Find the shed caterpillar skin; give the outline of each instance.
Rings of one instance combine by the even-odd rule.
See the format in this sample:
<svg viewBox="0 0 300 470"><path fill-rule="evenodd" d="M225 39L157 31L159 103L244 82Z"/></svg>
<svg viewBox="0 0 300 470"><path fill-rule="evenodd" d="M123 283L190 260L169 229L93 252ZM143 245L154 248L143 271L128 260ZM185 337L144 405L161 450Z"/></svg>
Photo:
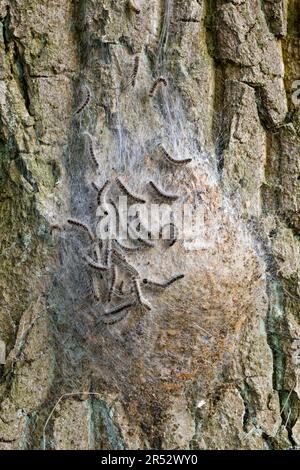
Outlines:
<svg viewBox="0 0 300 470"><path fill-rule="evenodd" d="M160 149L161 148L163 155L167 162L173 165L178 166L183 166L191 162L192 160L192 158L190 158L179 160L172 158L168 152L166 150L162 144L159 144Z"/></svg>
<svg viewBox="0 0 300 470"><path fill-rule="evenodd" d="M133 281L134 283L135 292L138 300L139 304L143 306L148 310L151 310L152 308L148 301L145 299L144 298L142 294L139 280L135 278Z"/></svg>
<svg viewBox="0 0 300 470"><path fill-rule="evenodd" d="M84 255L84 258L88 265L94 269L101 271L107 271L109 269L108 266L103 265L95 261L87 255Z"/></svg>
<svg viewBox="0 0 300 470"><path fill-rule="evenodd" d="M74 114L77 115L81 113L86 107L89 103L91 98L91 93L89 87L86 85L83 86L83 87L85 91L85 98L82 103L77 109Z"/></svg>
<svg viewBox="0 0 300 470"><path fill-rule="evenodd" d="M129 10L133 12L138 15L140 14L141 10L140 8L136 6L135 2L132 0L128 0L128 6Z"/></svg>
<svg viewBox="0 0 300 470"><path fill-rule="evenodd" d="M156 192L159 196L167 202L177 201L176 200L180 198L179 197L178 195L171 194L166 192L162 189L160 188L151 180L149 183L149 184Z"/></svg>
<svg viewBox="0 0 300 470"><path fill-rule="evenodd" d="M93 141L91 135L87 132L85 132L84 135L88 137L88 146L89 154L93 162L98 169L99 165L99 164L95 155L95 154L93 146Z"/></svg>
<svg viewBox="0 0 300 470"><path fill-rule="evenodd" d="M133 71L131 77L131 84L134 89L136 82L136 80L137 76L139 67L140 60L140 56L138 55L137 54L134 58L134 64Z"/></svg>
<svg viewBox="0 0 300 470"><path fill-rule="evenodd" d="M90 227L86 224L82 222L77 219L70 218L66 220L70 225L74 225L75 226L83 229L89 236L92 241L95 241L95 237Z"/></svg>
<svg viewBox="0 0 300 470"><path fill-rule="evenodd" d="M134 194L132 194L121 179L120 177L117 177L116 180L115 180L120 189L130 198L134 201L142 204L146 203L146 200Z"/></svg>
<svg viewBox="0 0 300 470"><path fill-rule="evenodd" d="M184 274L176 274L166 281L161 283L147 279L143 279L143 284L148 286L151 287L156 288L160 290L166 289L167 288L175 282L183 278L184 278Z"/></svg>
<svg viewBox="0 0 300 470"><path fill-rule="evenodd" d="M158 89L158 87L162 85L167 86L167 81L164 77L160 77L156 79L151 88L149 92L149 98L153 98Z"/></svg>
<svg viewBox="0 0 300 470"><path fill-rule="evenodd" d="M131 308L134 304L134 303L131 299L131 301L120 304L113 308L109 310L104 312L104 314L105 316L118 314L126 309Z"/></svg>
<svg viewBox="0 0 300 470"><path fill-rule="evenodd" d="M93 181L92 184L94 188L95 188L98 193L97 194L97 202L98 206L105 205L106 201L106 196L108 188L110 181L108 180L106 180L102 187L99 188Z"/></svg>
<svg viewBox="0 0 300 470"><path fill-rule="evenodd" d="M173 246L176 242L178 238L178 230L176 226L173 222L170 222L162 227L160 230L160 236L162 239L164 230L167 227L171 227L169 228L170 238L165 240L167 242L169 247Z"/></svg>

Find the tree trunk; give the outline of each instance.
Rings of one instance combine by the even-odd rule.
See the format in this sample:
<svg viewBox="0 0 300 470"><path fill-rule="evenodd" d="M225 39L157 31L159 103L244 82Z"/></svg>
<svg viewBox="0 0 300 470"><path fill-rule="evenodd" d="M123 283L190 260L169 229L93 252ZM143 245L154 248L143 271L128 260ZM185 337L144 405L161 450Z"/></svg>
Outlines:
<svg viewBox="0 0 300 470"><path fill-rule="evenodd" d="M299 323L299 186L300 114L299 110L300 66L300 8L297 0L133 0L0 0L1 33L0 38L1 197L0 310L0 449L284 449L300 446L299 389L300 328ZM107 204L122 195L135 202L126 189L150 203L160 200L173 209L175 225L184 204L192 209L192 223L198 226L196 239L184 235L170 240L155 239L151 248L142 239L123 242L139 250L123 253L100 234ZM179 198L172 202L149 185L149 181ZM92 228L93 236L82 226L67 222L72 218ZM97 191L108 179L109 185L97 196ZM176 274L183 274L174 283L166 283ZM159 288L143 279L166 285Z"/></svg>

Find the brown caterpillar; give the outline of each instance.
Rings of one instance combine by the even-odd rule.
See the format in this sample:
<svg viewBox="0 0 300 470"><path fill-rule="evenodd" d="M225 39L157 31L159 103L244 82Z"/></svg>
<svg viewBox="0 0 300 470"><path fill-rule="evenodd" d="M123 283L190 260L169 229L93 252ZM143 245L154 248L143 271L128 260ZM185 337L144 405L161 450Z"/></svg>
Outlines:
<svg viewBox="0 0 300 470"><path fill-rule="evenodd" d="M166 227L170 227L169 231L170 235L170 237L171 238L167 239L168 245L169 247L173 246L176 242L178 238L178 230L176 226L173 222L170 222L170 223L163 226L160 230L160 235L161 239L163 236L163 232Z"/></svg>
<svg viewBox="0 0 300 470"><path fill-rule="evenodd" d="M149 280L147 279L143 279L142 283L150 287L161 289L165 289L171 285L178 280L184 278L184 274L176 274L166 281L161 283L154 281Z"/></svg>
<svg viewBox="0 0 300 470"><path fill-rule="evenodd" d="M134 13L138 15L139 13L140 15L141 9L136 6L133 0L128 0L128 6L129 10L134 12Z"/></svg>
<svg viewBox="0 0 300 470"><path fill-rule="evenodd" d="M83 86L83 87L85 91L85 98L82 103L75 112L74 114L76 115L81 113L89 103L91 98L91 93L89 87L86 85Z"/></svg>
<svg viewBox="0 0 300 470"><path fill-rule="evenodd" d="M108 267L100 264L101 263L96 262L91 258L87 255L84 255L84 258L88 264L88 265L94 269L101 271L107 271L108 269Z"/></svg>
<svg viewBox="0 0 300 470"><path fill-rule="evenodd" d="M93 141L91 135L87 132L86 132L83 134L87 136L89 140L88 145L89 154L92 160L97 167L98 169L99 165L99 164L95 155L93 145Z"/></svg>
<svg viewBox="0 0 300 470"><path fill-rule="evenodd" d="M76 219L68 218L67 221L68 223L77 227L81 228L87 232L89 236L92 241L95 241L95 237L92 231L88 225Z"/></svg>
<svg viewBox="0 0 300 470"><path fill-rule="evenodd" d="M156 79L151 88L149 92L149 98L152 98L155 94L159 86L162 85L167 86L167 81L164 77L160 77Z"/></svg>
<svg viewBox="0 0 300 470"><path fill-rule="evenodd" d="M144 299L142 294L139 280L135 278L133 281L134 281L134 286L138 301L138 302L148 310L151 310L152 307L146 299Z"/></svg>
<svg viewBox="0 0 300 470"><path fill-rule="evenodd" d="M114 315L119 313L126 309L127 309L133 306L134 304L134 302L132 301L128 302L125 303L121 304L120 304L110 310L104 312L104 314L105 316L110 315Z"/></svg>
<svg viewBox="0 0 300 470"><path fill-rule="evenodd" d="M136 195L131 193L120 178L121 177L117 177L116 180L115 180L120 189L123 190L124 193L133 200L137 202L142 204L147 202L143 199Z"/></svg>
<svg viewBox="0 0 300 470"><path fill-rule="evenodd" d="M180 197L177 195L171 194L166 192L160 188L152 181L150 181L149 184L165 201L175 201Z"/></svg>
<svg viewBox="0 0 300 470"><path fill-rule="evenodd" d="M92 184L95 189L96 189L97 193L97 202L98 206L103 205L106 203L106 191L110 182L109 180L106 180L102 187L100 189L93 181Z"/></svg>
<svg viewBox="0 0 300 470"><path fill-rule="evenodd" d="M140 60L140 56L138 55L137 54L134 58L134 64L133 71L131 77L131 81L132 87L135 87L136 81L137 76L139 67Z"/></svg>
<svg viewBox="0 0 300 470"><path fill-rule="evenodd" d="M192 158L190 158L179 160L172 158L168 152L167 152L162 144L158 144L161 149L164 156L167 161L168 162L176 166L182 166L187 164L191 162L192 160Z"/></svg>

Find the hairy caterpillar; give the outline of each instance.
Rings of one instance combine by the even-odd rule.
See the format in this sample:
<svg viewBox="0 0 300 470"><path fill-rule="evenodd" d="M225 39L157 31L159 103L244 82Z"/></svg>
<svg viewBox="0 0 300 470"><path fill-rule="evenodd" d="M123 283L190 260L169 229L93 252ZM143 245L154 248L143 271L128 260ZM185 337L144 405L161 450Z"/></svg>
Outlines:
<svg viewBox="0 0 300 470"><path fill-rule="evenodd" d="M135 252L140 251L145 247L142 246L138 246L130 247L123 245L120 241L116 240L115 241L116 245L122 250L127 253L131 253Z"/></svg>
<svg viewBox="0 0 300 470"><path fill-rule="evenodd" d="M86 232L87 232L89 236L92 241L95 241L95 237L90 227L86 224L76 219L70 218L66 220L68 223L77 227L81 228Z"/></svg>
<svg viewBox="0 0 300 470"><path fill-rule="evenodd" d="M177 195L171 194L166 192L160 188L152 181L150 181L149 184L165 201L175 201L180 197Z"/></svg>
<svg viewBox="0 0 300 470"><path fill-rule="evenodd" d="M133 0L128 0L128 6L129 10L130 10L137 14L137 15L140 14L141 11L140 8L137 7Z"/></svg>
<svg viewBox="0 0 300 470"><path fill-rule="evenodd" d="M89 266L97 270L102 271L106 271L108 270L108 266L102 265L100 263L96 262L91 258L88 255L84 255L84 258Z"/></svg>
<svg viewBox="0 0 300 470"><path fill-rule="evenodd" d="M82 103L77 109L74 114L76 115L81 113L89 103L91 98L91 93L89 87L86 85L83 86L83 87L85 91L85 97Z"/></svg>
<svg viewBox="0 0 300 470"><path fill-rule="evenodd" d="M163 233L165 228L169 227L169 232L170 238L167 239L167 240L169 247L173 246L176 242L178 238L178 230L176 226L173 222L170 222L162 227L160 230L160 237L163 238L164 233Z"/></svg>
<svg viewBox="0 0 300 470"><path fill-rule="evenodd" d="M83 134L87 136L89 140L88 144L89 154L92 160L97 167L98 169L99 165L99 164L95 155L93 145L93 141L91 135L87 132L86 132Z"/></svg>
<svg viewBox="0 0 300 470"><path fill-rule="evenodd" d="M146 307L147 310L151 310L152 307L146 299L144 299L142 294L139 280L135 278L133 281L134 281L134 286L138 301L142 306Z"/></svg>
<svg viewBox="0 0 300 470"><path fill-rule="evenodd" d="M116 180L115 180L120 189L129 197L136 202L141 204L146 203L146 200L143 199L136 195L131 193L124 183L120 178L121 177L117 177Z"/></svg>
<svg viewBox="0 0 300 470"><path fill-rule="evenodd" d="M191 162L192 160L192 158L188 158L180 160L175 159L171 157L162 144L159 144L159 148L160 147L165 158L167 162L176 166L182 166L187 164Z"/></svg>
<svg viewBox="0 0 300 470"><path fill-rule="evenodd" d="M162 85L167 86L167 81L164 77L160 77L156 79L151 88L149 92L149 97L152 98L155 94L159 86Z"/></svg>
<svg viewBox="0 0 300 470"><path fill-rule="evenodd" d="M132 87L135 87L136 81L137 76L139 67L140 60L140 56L138 55L137 54L134 58L134 64L133 71L131 77L131 81Z"/></svg>
<svg viewBox="0 0 300 470"><path fill-rule="evenodd" d="M107 244L105 256L105 265L109 268L111 268L112 249L112 242L111 240L107 240Z"/></svg>
<svg viewBox="0 0 300 470"><path fill-rule="evenodd" d="M97 202L98 206L103 205L106 203L106 193L108 189L108 186L110 182L109 180L106 180L104 184L99 188L93 181L92 184L95 189L96 189L97 193Z"/></svg>
<svg viewBox="0 0 300 470"><path fill-rule="evenodd" d="M151 248L155 247L155 243L151 241L146 238L144 238L137 233L134 229L129 226L128 227L128 234L129 236L133 241L137 241L143 245L144 247Z"/></svg>
<svg viewBox="0 0 300 470"><path fill-rule="evenodd" d="M171 285L178 280L184 278L184 274L176 274L166 281L161 283L147 279L143 279L142 283L150 287L161 289L165 289Z"/></svg>
<svg viewBox="0 0 300 470"><path fill-rule="evenodd" d="M135 268L130 264L128 262L123 254L116 250L112 249L112 259L121 267L122 267L129 272L134 276L139 276L139 274Z"/></svg>
<svg viewBox="0 0 300 470"><path fill-rule="evenodd" d="M105 316L110 315L114 315L119 313L126 309L127 309L133 306L135 302L131 301L129 302L128 302L120 304L113 308L109 310L104 312L104 314Z"/></svg>

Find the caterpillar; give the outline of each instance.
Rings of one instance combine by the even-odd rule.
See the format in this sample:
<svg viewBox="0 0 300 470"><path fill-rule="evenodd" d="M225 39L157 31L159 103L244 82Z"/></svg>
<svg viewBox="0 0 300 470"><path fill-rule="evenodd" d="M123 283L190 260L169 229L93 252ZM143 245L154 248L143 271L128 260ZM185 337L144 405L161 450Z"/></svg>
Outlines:
<svg viewBox="0 0 300 470"><path fill-rule="evenodd" d="M137 76L139 67L140 60L140 56L138 55L137 54L134 58L134 64L133 71L131 77L131 81L132 87L135 87L136 81Z"/></svg>
<svg viewBox="0 0 300 470"><path fill-rule="evenodd" d="M92 241L95 241L95 237L90 227L86 224L76 219L70 218L66 221L70 224L78 227L81 228L87 232L89 236Z"/></svg>
<svg viewBox="0 0 300 470"><path fill-rule="evenodd" d="M106 203L106 193L108 189L108 186L110 182L109 180L106 180L104 184L99 188L93 181L92 184L95 189L96 189L97 193L97 202L98 206L103 205Z"/></svg>
<svg viewBox="0 0 300 470"><path fill-rule="evenodd" d="M149 280L147 279L143 279L142 283L150 287L161 289L165 289L171 285L178 280L184 278L184 274L176 274L166 281L161 283L154 281Z"/></svg>
<svg viewBox="0 0 300 470"><path fill-rule="evenodd" d="M149 98L152 98L155 94L159 86L162 85L167 86L167 81L164 77L160 77L156 79L151 88L149 92Z"/></svg>
<svg viewBox="0 0 300 470"><path fill-rule="evenodd" d="M168 239L167 240L169 247L173 246L176 242L178 238L178 230L176 226L173 222L170 222L170 223L163 226L160 230L160 236L162 239L164 230L167 227L169 227L169 230L170 238Z"/></svg>
<svg viewBox="0 0 300 470"><path fill-rule="evenodd" d="M88 265L93 268L100 271L106 271L108 270L108 266L102 265L100 263L96 262L91 258L87 255L84 255L84 258Z"/></svg>
<svg viewBox="0 0 300 470"><path fill-rule="evenodd" d="M133 241L137 241L143 245L144 247L151 248L155 247L155 243L150 240L149 240L146 238L144 238L137 233L132 227L128 226L128 232L129 238L130 236ZM147 234L150 235L151 237L151 234Z"/></svg>
<svg viewBox="0 0 300 470"><path fill-rule="evenodd" d="M104 314L105 316L118 314L119 313L126 309L127 309L133 306L134 304L134 302L132 301L128 301L130 302L127 302L120 304L113 308L109 310L104 312Z"/></svg>
<svg viewBox="0 0 300 470"><path fill-rule="evenodd" d="M141 9L137 7L133 0L128 0L128 6L129 10L130 10L137 14L137 15L140 14L141 10Z"/></svg>
<svg viewBox="0 0 300 470"><path fill-rule="evenodd" d="M167 161L168 162L176 166L182 166L187 164L191 162L192 160L192 158L188 158L179 160L172 158L168 152L166 150L162 144L159 144L160 149L161 148L163 155Z"/></svg>
<svg viewBox="0 0 300 470"><path fill-rule="evenodd" d="M121 177L117 177L116 180L115 180L120 189L123 190L124 193L133 200L137 202L142 204L147 202L143 199L136 195L131 193L124 183L120 178Z"/></svg>
<svg viewBox="0 0 300 470"><path fill-rule="evenodd" d="M139 276L139 274L135 268L130 264L129 264L124 255L116 250L112 249L112 259L121 267L122 267L129 272L134 276Z"/></svg>
<svg viewBox="0 0 300 470"><path fill-rule="evenodd" d="M127 253L131 253L135 252L140 251L145 247L142 246L137 246L131 247L123 245L120 241L116 240L115 241L116 245L122 250Z"/></svg>
<svg viewBox="0 0 300 470"><path fill-rule="evenodd" d="M175 201L180 197L177 195L171 194L166 192L162 189L157 186L153 181L150 181L149 184L165 201Z"/></svg>
<svg viewBox="0 0 300 470"><path fill-rule="evenodd" d="M94 299L97 301L99 301L101 296L100 295L99 287L98 284L97 279L93 276L92 275L91 282L91 287Z"/></svg>
<svg viewBox="0 0 300 470"><path fill-rule="evenodd" d="M138 301L138 302L148 310L151 310L152 307L151 306L147 300L143 298L140 285L139 280L135 278L134 281L134 286Z"/></svg>
<svg viewBox="0 0 300 470"><path fill-rule="evenodd" d="M85 90L85 97L82 103L77 109L74 114L76 115L81 113L89 103L91 98L91 93L89 88L87 85L83 85L83 89Z"/></svg>
<svg viewBox="0 0 300 470"><path fill-rule="evenodd" d="M106 268L111 268L112 249L112 241L109 239L107 242L107 246L105 256L105 265L108 267Z"/></svg>
<svg viewBox="0 0 300 470"><path fill-rule="evenodd" d="M84 135L88 136L89 142L88 144L89 154L92 160L98 169L99 165L99 164L95 155L93 145L93 141L91 135L87 132L85 132Z"/></svg>
<svg viewBox="0 0 300 470"><path fill-rule="evenodd" d="M112 296L114 292L117 279L117 269L115 265L112 268L111 286L110 287L108 297L109 303L111 300Z"/></svg>

